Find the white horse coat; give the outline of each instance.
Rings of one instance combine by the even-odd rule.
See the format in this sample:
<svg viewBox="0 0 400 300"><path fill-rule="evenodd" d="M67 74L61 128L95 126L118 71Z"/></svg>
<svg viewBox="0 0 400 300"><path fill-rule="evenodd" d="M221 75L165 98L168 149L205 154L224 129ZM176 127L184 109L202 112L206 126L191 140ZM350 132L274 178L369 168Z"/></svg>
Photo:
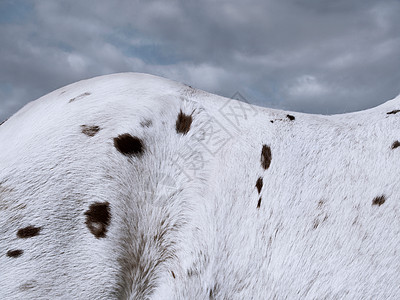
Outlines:
<svg viewBox="0 0 400 300"><path fill-rule="evenodd" d="M168 80L148 75L127 73L98 77L63 87L27 105L0 126L0 299L341 299L400 299L400 97L372 109L355 113L327 116L287 112L254 106L214 95Z"/></svg>

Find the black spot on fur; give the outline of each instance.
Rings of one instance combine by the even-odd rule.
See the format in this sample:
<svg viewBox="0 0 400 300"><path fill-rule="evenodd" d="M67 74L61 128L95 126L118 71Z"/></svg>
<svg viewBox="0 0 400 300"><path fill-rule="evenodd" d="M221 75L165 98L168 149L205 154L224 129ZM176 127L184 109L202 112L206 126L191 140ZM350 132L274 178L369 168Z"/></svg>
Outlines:
<svg viewBox="0 0 400 300"><path fill-rule="evenodd" d="M394 110L386 113L389 114L395 114L399 112L400 112L400 110Z"/></svg>
<svg viewBox="0 0 400 300"><path fill-rule="evenodd" d="M85 212L86 218L86 224L92 234L97 238L102 238L106 237L107 230L110 223L111 216L108 202L100 203L102 202L96 202L91 204L88 211Z"/></svg>
<svg viewBox="0 0 400 300"><path fill-rule="evenodd" d="M272 120L269 121L272 123L274 123L274 121Z"/></svg>
<svg viewBox="0 0 400 300"><path fill-rule="evenodd" d="M147 127L148 129L151 125L152 127L152 120L147 119L142 121L141 120L140 125L143 127Z"/></svg>
<svg viewBox="0 0 400 300"><path fill-rule="evenodd" d="M90 92L86 92L76 97L69 100L69 104L70 103L74 101L90 95L92 94Z"/></svg>
<svg viewBox="0 0 400 300"><path fill-rule="evenodd" d="M86 135L92 137L97 134L100 130L100 128L99 126L95 126L81 125L81 132Z"/></svg>
<svg viewBox="0 0 400 300"><path fill-rule="evenodd" d="M6 255L9 257L16 258L22 255L23 254L23 250L9 250Z"/></svg>
<svg viewBox="0 0 400 300"><path fill-rule="evenodd" d="M181 133L185 135L190 129L192 121L192 117L191 115L187 115L182 112L182 110L180 110L180 112L176 121L176 129L177 133Z"/></svg>
<svg viewBox="0 0 400 300"><path fill-rule="evenodd" d="M288 114L286 117L291 121L295 120L295 117L293 116Z"/></svg>
<svg viewBox="0 0 400 300"><path fill-rule="evenodd" d="M385 203L386 199L385 195L380 195L382 196L378 196L373 199L372 204L372 205L376 205L380 206Z"/></svg>
<svg viewBox="0 0 400 300"><path fill-rule="evenodd" d="M144 147L142 141L138 137L134 137L127 133L120 135L116 138L114 138L114 145L118 151L125 155L140 155L144 152Z"/></svg>
<svg viewBox="0 0 400 300"><path fill-rule="evenodd" d="M261 203L262 199L261 197L260 197L257 204L257 208L260 208Z"/></svg>
<svg viewBox="0 0 400 300"><path fill-rule="evenodd" d="M261 164L262 166L265 170L268 169L271 163L272 158L271 151L270 147L264 144L262 148L261 157Z"/></svg>
<svg viewBox="0 0 400 300"><path fill-rule="evenodd" d="M393 149L394 149L400 146L400 142L397 140L394 142L393 143L391 147Z"/></svg>
<svg viewBox="0 0 400 300"><path fill-rule="evenodd" d="M20 238L30 238L35 236L39 234L41 230L41 228L40 227L28 226L29 227L22 228L18 230L17 235Z"/></svg>
<svg viewBox="0 0 400 300"><path fill-rule="evenodd" d="M171 271L171 273L174 279L176 278L176 277L173 271Z"/></svg>
<svg viewBox="0 0 400 300"><path fill-rule="evenodd" d="M256 185L255 185L257 189L258 193L260 193L263 185L263 178L261 177L260 176L257 180Z"/></svg>

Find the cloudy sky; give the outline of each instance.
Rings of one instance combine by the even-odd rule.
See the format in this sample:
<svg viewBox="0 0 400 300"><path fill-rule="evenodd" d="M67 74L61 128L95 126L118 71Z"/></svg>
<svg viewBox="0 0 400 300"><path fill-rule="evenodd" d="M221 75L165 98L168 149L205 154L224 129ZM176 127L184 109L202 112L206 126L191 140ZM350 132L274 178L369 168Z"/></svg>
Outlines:
<svg viewBox="0 0 400 300"><path fill-rule="evenodd" d="M28 102L64 85L83 79L104 74L129 71L150 73L181 81L201 89L228 97L239 91L251 104L304 112L328 114L348 112L373 107L400 94L400 0L279 0L217 1L213 0L129 1L87 0L83 1L43 0L0 0L0 119L5 119Z"/></svg>

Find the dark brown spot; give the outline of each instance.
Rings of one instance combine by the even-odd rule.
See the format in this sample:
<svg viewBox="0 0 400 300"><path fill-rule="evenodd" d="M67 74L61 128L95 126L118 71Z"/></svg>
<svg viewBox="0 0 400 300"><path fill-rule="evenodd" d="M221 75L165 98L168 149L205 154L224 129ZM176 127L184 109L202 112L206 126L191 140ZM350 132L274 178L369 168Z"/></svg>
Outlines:
<svg viewBox="0 0 400 300"><path fill-rule="evenodd" d="M142 121L141 120L140 125L143 127L147 127L148 129L151 125L152 127L152 120L147 119Z"/></svg>
<svg viewBox="0 0 400 300"><path fill-rule="evenodd" d="M291 121L295 120L295 117L292 115L287 114L287 116L286 117Z"/></svg>
<svg viewBox="0 0 400 300"><path fill-rule="evenodd" d="M29 227L22 228L18 230L17 235L20 238L30 238L35 236L39 234L41 230L41 228L40 227L28 226Z"/></svg>
<svg viewBox="0 0 400 300"><path fill-rule="evenodd" d="M272 155L271 156L271 151L270 147L264 144L262 148L261 157L261 164L262 166L265 170L268 169L271 163Z"/></svg>
<svg viewBox="0 0 400 300"><path fill-rule="evenodd" d="M257 204L257 208L260 208L261 203L262 199L261 197L260 197Z"/></svg>
<svg viewBox="0 0 400 300"><path fill-rule="evenodd" d="M386 199L385 195L380 195L382 196L378 196L373 199L372 204L372 205L376 205L380 206L385 203Z"/></svg>
<svg viewBox="0 0 400 300"><path fill-rule="evenodd" d="M76 97L69 100L69 104L70 103L76 100L83 98L83 97L91 95L91 94L90 92L86 92Z"/></svg>
<svg viewBox="0 0 400 300"><path fill-rule="evenodd" d="M389 114L395 114L399 112L400 112L400 110L394 110L386 113Z"/></svg>
<svg viewBox="0 0 400 300"><path fill-rule="evenodd" d="M138 137L134 137L127 133L120 135L116 138L114 138L114 145L118 151L125 155L140 155L144 152L144 147L142 141Z"/></svg>
<svg viewBox="0 0 400 300"><path fill-rule="evenodd" d="M97 238L104 238L106 235L110 221L111 216L108 202L100 203L102 202L96 202L91 204L88 211L85 212L86 218L86 224L92 234Z"/></svg>
<svg viewBox="0 0 400 300"><path fill-rule="evenodd" d="M100 127L99 126L95 126L81 125L81 132L86 135L92 137L98 133L100 129Z"/></svg>
<svg viewBox="0 0 400 300"><path fill-rule="evenodd" d="M257 180L256 185L255 185L258 191L258 193L260 193L263 185L263 178L261 177L260 176Z"/></svg>
<svg viewBox="0 0 400 300"><path fill-rule="evenodd" d="M269 121L272 123L274 123L274 121L272 120Z"/></svg>
<svg viewBox="0 0 400 300"><path fill-rule="evenodd" d="M185 135L190 129L192 121L192 117L191 115L187 115L182 112L182 110L180 110L180 112L176 121L176 129L177 133L181 133Z"/></svg>
<svg viewBox="0 0 400 300"><path fill-rule="evenodd" d="M400 142L397 140L394 142L393 143L391 147L393 149L394 149L400 146Z"/></svg>
<svg viewBox="0 0 400 300"><path fill-rule="evenodd" d="M176 278L176 277L173 271L171 271L171 273L174 279Z"/></svg>
<svg viewBox="0 0 400 300"><path fill-rule="evenodd" d="M9 250L6 255L9 257L16 258L22 255L23 254L23 250Z"/></svg>

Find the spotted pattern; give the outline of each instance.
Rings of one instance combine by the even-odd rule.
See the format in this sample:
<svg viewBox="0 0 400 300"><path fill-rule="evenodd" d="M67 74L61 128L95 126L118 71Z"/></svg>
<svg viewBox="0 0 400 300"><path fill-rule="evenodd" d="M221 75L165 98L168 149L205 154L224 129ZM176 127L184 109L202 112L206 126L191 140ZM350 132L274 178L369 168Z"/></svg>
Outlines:
<svg viewBox="0 0 400 300"><path fill-rule="evenodd" d="M134 155L139 156L144 153L144 146L142 140L137 137L134 137L127 133L123 134L118 136L119 137L114 138L114 145L117 150L121 153L125 155L130 156Z"/></svg>
<svg viewBox="0 0 400 300"><path fill-rule="evenodd" d="M39 235L40 231L41 231L41 227L28 226L28 227L23 228L19 229L17 233L17 237L22 238L30 238Z"/></svg>
<svg viewBox="0 0 400 300"><path fill-rule="evenodd" d="M23 250L10 250L5 254L9 257L14 258L20 257L23 253Z"/></svg>
<svg viewBox="0 0 400 300"><path fill-rule="evenodd" d="M380 206L385 203L386 199L385 195L380 195L382 196L378 196L373 199L372 204L372 205L376 205Z"/></svg>
<svg viewBox="0 0 400 300"><path fill-rule="evenodd" d="M261 157L261 164L264 169L267 170L270 166L272 158L271 150L270 147L264 144L262 148Z"/></svg>
<svg viewBox="0 0 400 300"><path fill-rule="evenodd" d="M111 216L110 210L108 202L96 202L91 204L89 208L85 213L86 219L86 224L91 233L97 238L105 238L107 233L109 224L110 224Z"/></svg>
<svg viewBox="0 0 400 300"><path fill-rule="evenodd" d="M81 132L86 135L90 137L92 137L96 135L100 130L101 128L99 126L95 126L81 125Z"/></svg>
<svg viewBox="0 0 400 300"><path fill-rule="evenodd" d="M191 115L187 115L182 112L182 110L180 110L180 112L178 115L176 122L176 132L184 135L188 133L190 129L192 122L192 117Z"/></svg>

